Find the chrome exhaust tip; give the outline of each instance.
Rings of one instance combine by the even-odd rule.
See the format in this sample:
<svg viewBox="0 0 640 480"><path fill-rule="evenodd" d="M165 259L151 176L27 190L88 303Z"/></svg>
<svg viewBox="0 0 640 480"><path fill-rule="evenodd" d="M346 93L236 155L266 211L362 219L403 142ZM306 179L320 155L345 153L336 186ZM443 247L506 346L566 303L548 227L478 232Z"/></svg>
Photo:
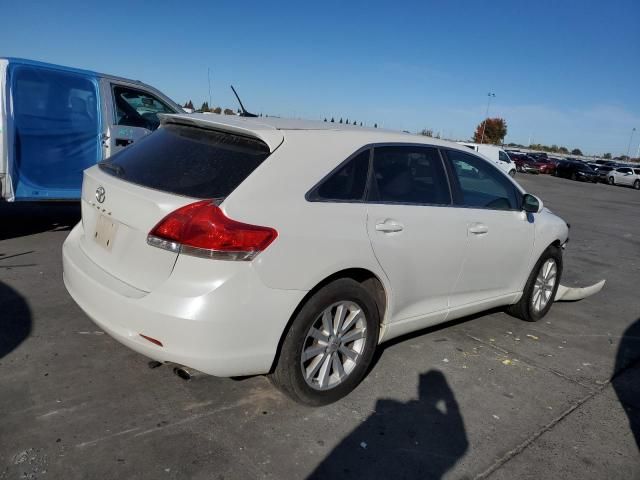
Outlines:
<svg viewBox="0 0 640 480"><path fill-rule="evenodd" d="M174 367L173 372L176 375L180 378L186 381L187 381L191 380L193 376L192 375L185 367Z"/></svg>

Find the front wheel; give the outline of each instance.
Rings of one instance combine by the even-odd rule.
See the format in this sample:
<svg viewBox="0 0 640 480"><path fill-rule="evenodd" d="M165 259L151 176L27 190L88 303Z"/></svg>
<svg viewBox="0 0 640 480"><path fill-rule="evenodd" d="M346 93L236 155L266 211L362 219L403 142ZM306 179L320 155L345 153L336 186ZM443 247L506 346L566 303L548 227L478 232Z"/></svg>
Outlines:
<svg viewBox="0 0 640 480"><path fill-rule="evenodd" d="M639 190L640 190L640 180L636 180L633 185L634 189Z"/></svg>
<svg viewBox="0 0 640 480"><path fill-rule="evenodd" d="M609 177L608 180L608 184L610 185L614 185L615 183L615 182L613 177Z"/></svg>
<svg viewBox="0 0 640 480"><path fill-rule="evenodd" d="M516 304L509 306L507 311L512 315L527 321L534 322L539 320L547 314L553 303L560 281L563 266L561 249L555 246L549 246L541 256L532 271L524 288L522 297Z"/></svg>
<svg viewBox="0 0 640 480"><path fill-rule="evenodd" d="M281 352L274 370L270 377L275 386L297 402L313 406L324 405L334 402L351 392L365 376L372 360L378 341L380 320L376 303L372 295L359 283L351 279L339 279L327 285L314 294L296 314L283 342Z"/></svg>
<svg viewBox="0 0 640 480"><path fill-rule="evenodd" d="M510 170L508 174L509 174L509 176L513 177L511 178L515 177L516 171L512 169L513 170Z"/></svg>

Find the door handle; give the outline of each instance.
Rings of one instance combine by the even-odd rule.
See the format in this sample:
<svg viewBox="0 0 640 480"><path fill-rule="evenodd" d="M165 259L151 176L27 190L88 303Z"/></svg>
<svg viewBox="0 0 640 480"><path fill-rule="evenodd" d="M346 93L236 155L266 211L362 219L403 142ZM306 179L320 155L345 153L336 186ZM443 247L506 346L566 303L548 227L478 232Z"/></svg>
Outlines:
<svg viewBox="0 0 640 480"><path fill-rule="evenodd" d="M468 232L476 235L485 234L489 232L488 226L485 225L481 223L473 223L468 226Z"/></svg>
<svg viewBox="0 0 640 480"><path fill-rule="evenodd" d="M385 233L401 232L404 228L404 225L391 221L386 221L382 223L377 223L375 226L376 231L379 231Z"/></svg>

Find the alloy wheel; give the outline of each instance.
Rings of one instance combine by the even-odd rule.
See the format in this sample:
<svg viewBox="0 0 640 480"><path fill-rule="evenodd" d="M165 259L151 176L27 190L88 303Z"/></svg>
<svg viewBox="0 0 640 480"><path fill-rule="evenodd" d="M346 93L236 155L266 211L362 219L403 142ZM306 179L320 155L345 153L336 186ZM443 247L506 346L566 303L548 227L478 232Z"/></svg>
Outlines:
<svg viewBox="0 0 640 480"><path fill-rule="evenodd" d="M557 277L557 264L555 259L549 257L543 264L540 269L536 278L531 299L531 305L535 312L541 312L548 304L552 299Z"/></svg>
<svg viewBox="0 0 640 480"><path fill-rule="evenodd" d="M363 309L353 301L341 301L329 306L317 317L307 334L302 349L300 361L303 377L309 386L317 390L326 390L334 388L345 380L353 371L359 363L365 348L367 331L366 326L366 320Z"/></svg>

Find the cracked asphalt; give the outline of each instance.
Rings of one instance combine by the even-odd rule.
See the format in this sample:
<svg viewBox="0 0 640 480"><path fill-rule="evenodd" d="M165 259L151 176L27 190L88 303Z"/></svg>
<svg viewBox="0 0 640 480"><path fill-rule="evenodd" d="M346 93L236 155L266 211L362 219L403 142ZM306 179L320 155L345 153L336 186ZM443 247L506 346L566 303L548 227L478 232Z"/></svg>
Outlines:
<svg viewBox="0 0 640 480"><path fill-rule="evenodd" d="M556 303L547 317L538 323L524 323L497 310L433 328L391 342L381 349L370 374L354 393L334 405L313 409L296 405L273 389L266 378L226 379L202 376L185 383L165 366L149 369L147 359L123 347L100 331L70 299L61 281L61 246L70 226L79 219L77 205L0 206L0 479L111 479L384 478L511 479L515 478L622 479L640 478L640 221L640 192L625 188L579 183L553 177L520 175L517 180L571 224L571 240L565 254L565 285L589 285L605 277L607 283L601 294L577 303Z"/></svg>

